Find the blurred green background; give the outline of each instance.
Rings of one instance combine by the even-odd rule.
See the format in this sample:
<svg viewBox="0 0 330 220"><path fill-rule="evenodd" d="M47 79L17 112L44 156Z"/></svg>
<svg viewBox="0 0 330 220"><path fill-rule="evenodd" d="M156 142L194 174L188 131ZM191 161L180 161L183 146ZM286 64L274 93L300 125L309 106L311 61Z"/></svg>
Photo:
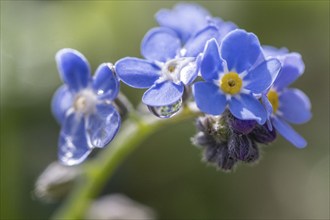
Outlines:
<svg viewBox="0 0 330 220"><path fill-rule="evenodd" d="M120 192L155 209L160 219L217 219L226 218L245 219L329 219L329 1L198 1L201 5L208 9L212 14L234 22L240 27L257 34L262 44L267 44L279 47L285 46L302 54L306 67L305 74L293 85L304 91L311 98L313 116L312 121L294 128L308 140L308 147L300 151L281 138L270 146L264 147L261 161L253 167L242 165L232 174L226 174L201 162L201 152L189 142L195 131L192 121L169 127L154 135L124 161L104 190L104 193ZM125 56L139 56L140 41L149 29L157 25L153 16L160 8L172 8L177 1L1 1L1 203L1 219L47 219L60 204L44 204L33 196L34 183L38 176L50 162L56 160L59 127L50 113L50 100L57 87L61 84L54 59L55 53L62 48L69 47L77 49L87 57L94 71L101 62L114 62ZM138 104L143 91L131 89L122 84L122 90L134 104Z"/></svg>

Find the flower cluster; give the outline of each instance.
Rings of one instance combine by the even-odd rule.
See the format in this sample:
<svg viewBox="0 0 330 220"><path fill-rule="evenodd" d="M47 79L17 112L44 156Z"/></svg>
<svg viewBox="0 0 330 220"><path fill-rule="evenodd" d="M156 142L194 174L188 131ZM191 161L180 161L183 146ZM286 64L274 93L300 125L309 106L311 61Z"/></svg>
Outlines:
<svg viewBox="0 0 330 220"><path fill-rule="evenodd" d="M120 127L120 116L113 104L118 94L120 81L134 88L146 90L141 100L153 114L161 118L169 118L176 114L187 102L194 102L201 113L206 114L197 119L197 133L193 139L193 143L203 148L205 160L225 170L232 170L239 161L249 163L256 161L259 157L259 148L258 143L267 144L275 140L277 132L298 148L306 147L306 142L287 122L300 124L306 122L311 118L311 105L307 96L300 90L286 88L304 72L304 64L299 53L290 53L286 48L279 49L269 46L262 46L256 35L239 28L233 23L212 16L207 10L196 4L179 3L172 9L163 9L156 13L155 17L159 25L148 31L142 40L141 51L143 58L127 57L118 60L115 65L101 64L92 80L87 60L78 52L71 49L64 49L57 53L56 59L61 76L65 84L56 93L53 99L53 113L62 126L59 143L59 157L61 162L68 165L77 164L84 160L94 147L102 148L112 140ZM193 95L186 98L185 93Z"/></svg>

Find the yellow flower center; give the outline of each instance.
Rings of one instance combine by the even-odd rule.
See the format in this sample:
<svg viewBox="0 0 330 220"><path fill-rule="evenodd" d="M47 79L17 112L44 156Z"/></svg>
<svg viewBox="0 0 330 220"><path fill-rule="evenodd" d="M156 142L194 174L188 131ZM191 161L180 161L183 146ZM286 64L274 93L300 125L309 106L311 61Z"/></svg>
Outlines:
<svg viewBox="0 0 330 220"><path fill-rule="evenodd" d="M171 63L173 64L168 65L168 70L170 73L174 73L174 72L176 68L176 64L175 63Z"/></svg>
<svg viewBox="0 0 330 220"><path fill-rule="evenodd" d="M279 100L277 92L273 90L270 90L267 95L268 99L272 105L273 109L273 113L274 113L278 110L279 104Z"/></svg>
<svg viewBox="0 0 330 220"><path fill-rule="evenodd" d="M234 95L240 92L242 85L242 80L236 72L228 72L230 73L226 73L221 79L220 82L220 86L222 90L226 93L233 95Z"/></svg>

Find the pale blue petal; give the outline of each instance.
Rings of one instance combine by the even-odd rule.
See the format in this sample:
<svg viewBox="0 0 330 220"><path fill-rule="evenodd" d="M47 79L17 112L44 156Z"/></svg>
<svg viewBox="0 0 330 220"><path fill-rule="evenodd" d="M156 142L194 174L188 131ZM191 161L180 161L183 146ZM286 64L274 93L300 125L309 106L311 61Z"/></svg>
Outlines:
<svg viewBox="0 0 330 220"><path fill-rule="evenodd" d="M272 120L273 125L278 133L282 134L281 135L295 146L298 148L302 148L306 147L307 143L305 139L300 135L288 124L283 120L277 117L273 117Z"/></svg>
<svg viewBox="0 0 330 220"><path fill-rule="evenodd" d="M229 71L234 71L238 73L248 70L263 56L262 53L260 44L257 36L252 33L249 33L245 31L240 29L235 29L237 30L232 31L224 38L220 47L220 52L222 57L227 63Z"/></svg>
<svg viewBox="0 0 330 220"><path fill-rule="evenodd" d="M263 125L266 121L267 117L267 112L263 105L256 98L251 95L245 94L240 94L240 96L238 97L232 97L230 101L229 102L229 108L232 114L237 118L243 120L256 120L259 124Z"/></svg>
<svg viewBox="0 0 330 220"><path fill-rule="evenodd" d="M119 90L119 83L117 78L112 69L112 64L108 63L104 63L100 65L96 71L95 76L94 74L93 87L94 91L103 99L103 98L111 100L115 99L117 97Z"/></svg>
<svg viewBox="0 0 330 220"><path fill-rule="evenodd" d="M73 113L68 115L63 125L60 133L59 142L59 150L58 155L60 162L66 165L73 165L78 164L85 160L90 153L92 149L92 147L86 133L85 125L85 121L84 117L78 115L78 114Z"/></svg>
<svg viewBox="0 0 330 220"><path fill-rule="evenodd" d="M157 84L153 85L150 89L145 92L142 98L143 103L150 106L163 106L172 104L179 100L182 96L183 94L184 88L183 84L178 85L174 83L171 81L164 81L164 82Z"/></svg>
<svg viewBox="0 0 330 220"><path fill-rule="evenodd" d="M281 63L276 59L272 59L265 61L252 70L248 72L248 74L243 79L247 84L244 89L247 89L254 93L261 93L268 89L272 84L277 76L281 68Z"/></svg>
<svg viewBox="0 0 330 220"><path fill-rule="evenodd" d="M311 104L309 99L301 90L295 89L286 89L280 94L279 101L279 108L278 110L282 113L281 116L287 121L293 123L299 124L307 122L311 118L312 114L311 113Z"/></svg>
<svg viewBox="0 0 330 220"><path fill-rule="evenodd" d="M69 87L69 89L76 92L88 86L91 79L90 73L90 69L89 64L85 57L78 51L72 49L66 48L61 50L57 52L56 57L57 66L60 73L62 79Z"/></svg>
<svg viewBox="0 0 330 220"><path fill-rule="evenodd" d="M272 46L267 45L263 45L262 47L264 55L266 56L264 57L275 57L287 54L288 52L289 54L289 50L288 49L283 47L284 48L279 48L279 49Z"/></svg>
<svg viewBox="0 0 330 220"><path fill-rule="evenodd" d="M64 85L59 88L58 88L53 97L52 100L51 106L52 112L57 121L61 124L64 122L66 114L68 110L72 105L73 100L73 96L66 85Z"/></svg>
<svg viewBox="0 0 330 220"><path fill-rule="evenodd" d="M296 53L291 53L279 58L282 63L282 68L277 77L274 83L274 88L278 91L279 91L287 87L296 80L299 76L303 74L305 67L305 66L300 54Z"/></svg>
<svg viewBox="0 0 330 220"><path fill-rule="evenodd" d="M186 65L180 70L180 80L183 84L188 85L192 83L196 78L197 77L200 66L200 57L202 56L198 56L196 60L190 62Z"/></svg>
<svg viewBox="0 0 330 220"><path fill-rule="evenodd" d="M267 126L270 131L272 131L273 130L270 118L273 113L273 109L272 105L265 94L262 94L261 98L262 102L262 103L264 106L267 112Z"/></svg>
<svg viewBox="0 0 330 220"><path fill-rule="evenodd" d="M153 61L158 61L165 62L170 59L174 58L180 51L181 47L181 43L179 38L175 32L171 29L162 27L157 27L159 28L154 28L148 31L144 37L141 46L141 52L144 57L148 60Z"/></svg>
<svg viewBox="0 0 330 220"><path fill-rule="evenodd" d="M90 140L93 146L101 148L105 147L114 137L117 133L119 129L121 121L120 118L119 114L112 105L108 104L100 104L96 106L96 112L88 117L87 120L87 129L89 137Z"/></svg>
<svg viewBox="0 0 330 220"><path fill-rule="evenodd" d="M262 102L263 106L264 105L269 117L271 116L273 112L273 108L272 105L265 94L262 94L261 98Z"/></svg>
<svg viewBox="0 0 330 220"><path fill-rule="evenodd" d="M193 85L193 92L196 103L196 104L201 111L205 113L215 115L219 115L223 113L226 107L226 99L225 95L220 92L219 87L218 88L215 84L208 82L198 82Z"/></svg>
<svg viewBox="0 0 330 220"><path fill-rule="evenodd" d="M209 81L217 80L219 77L219 73L225 72L224 71L223 65L223 61L220 57L218 44L215 39L212 39L208 41L206 46L201 64L201 74L204 80Z"/></svg>
<svg viewBox="0 0 330 220"><path fill-rule="evenodd" d="M186 54L184 54L185 56L190 57L195 57L197 56L204 51L205 46L208 40L212 39L213 38L217 39L219 37L219 33L218 29L214 26L207 26L207 27L203 29L191 38L189 40L185 45L184 47L186 50Z"/></svg>
<svg viewBox="0 0 330 220"><path fill-rule="evenodd" d="M115 65L116 72L118 76L123 82L132 87L137 88L148 88L152 86L159 77L160 75L160 68L152 63L146 60L136 58L126 57L127 58L120 59Z"/></svg>
<svg viewBox="0 0 330 220"><path fill-rule="evenodd" d="M156 13L155 17L160 26L167 27L172 29L176 31L184 42L192 35L207 26L207 20L206 18L210 15L208 11L197 4L185 3L178 3L172 10L164 9L161 10Z"/></svg>
<svg viewBox="0 0 330 220"><path fill-rule="evenodd" d="M221 19L222 18L216 17L214 17L209 19L209 24L212 24L216 26L217 27L220 34L218 39L216 40L219 42L223 41L222 40L229 32L238 28L237 25L232 22L226 21L226 22Z"/></svg>

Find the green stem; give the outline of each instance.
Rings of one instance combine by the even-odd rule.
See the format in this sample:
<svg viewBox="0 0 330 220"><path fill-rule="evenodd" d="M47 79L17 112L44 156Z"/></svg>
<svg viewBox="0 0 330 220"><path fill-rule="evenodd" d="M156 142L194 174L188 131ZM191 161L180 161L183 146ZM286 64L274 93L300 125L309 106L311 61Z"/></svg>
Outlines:
<svg viewBox="0 0 330 220"><path fill-rule="evenodd" d="M166 126L171 124L175 124L181 121L191 118L197 114L185 109L179 114L171 119L164 120L153 117L143 118L134 112L130 116L121 129L122 131L118 134L109 147L105 149L94 159L83 166L83 172L76 184L73 191L65 202L55 214L52 219L82 219L91 202L98 195L108 179L111 177L116 169L125 158L147 138L153 133Z"/></svg>

